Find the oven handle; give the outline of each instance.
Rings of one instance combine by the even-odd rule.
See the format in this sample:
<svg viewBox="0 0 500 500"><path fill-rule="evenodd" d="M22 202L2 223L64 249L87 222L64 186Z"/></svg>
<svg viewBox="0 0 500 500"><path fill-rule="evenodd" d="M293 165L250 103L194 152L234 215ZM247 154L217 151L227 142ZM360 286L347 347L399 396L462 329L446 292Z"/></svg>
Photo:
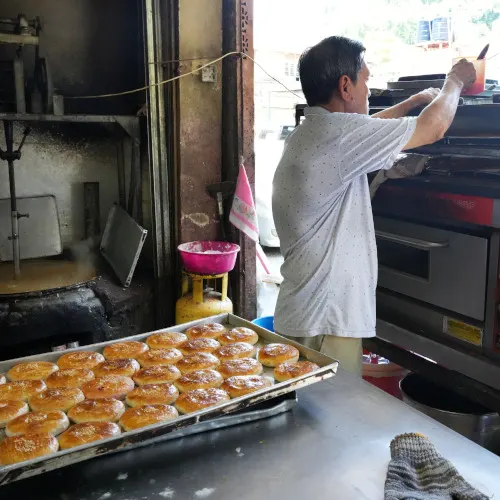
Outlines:
<svg viewBox="0 0 500 500"><path fill-rule="evenodd" d="M407 237L391 233L376 230L375 233L376 237L383 240L400 244L408 246L414 248L428 251L434 249L440 248L444 248L448 247L448 242L435 242L423 240L415 238Z"/></svg>

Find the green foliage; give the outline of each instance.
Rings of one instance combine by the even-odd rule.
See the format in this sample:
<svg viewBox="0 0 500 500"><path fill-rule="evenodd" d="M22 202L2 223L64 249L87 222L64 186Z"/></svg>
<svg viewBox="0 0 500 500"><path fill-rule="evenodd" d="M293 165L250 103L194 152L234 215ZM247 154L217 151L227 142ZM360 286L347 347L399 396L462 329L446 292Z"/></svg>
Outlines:
<svg viewBox="0 0 500 500"><path fill-rule="evenodd" d="M500 12L492 9L487 9L489 10L484 11L480 16L471 18L472 22L476 24L485 24L491 31L493 23L500 18Z"/></svg>
<svg viewBox="0 0 500 500"><path fill-rule="evenodd" d="M388 31L389 31L399 38L406 44L412 44L416 41L418 22L413 20L409 20L405 22L395 22L389 21L387 27Z"/></svg>

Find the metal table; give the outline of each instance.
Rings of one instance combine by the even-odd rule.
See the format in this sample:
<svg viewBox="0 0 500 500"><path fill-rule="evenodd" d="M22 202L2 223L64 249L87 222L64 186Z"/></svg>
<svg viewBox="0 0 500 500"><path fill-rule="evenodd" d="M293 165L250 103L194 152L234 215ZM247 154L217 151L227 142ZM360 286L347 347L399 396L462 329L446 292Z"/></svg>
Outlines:
<svg viewBox="0 0 500 500"><path fill-rule="evenodd" d="M488 495L500 495L500 458L375 388L339 370L338 377L299 391L299 404L291 412L262 421L185 438L90 461L29 479L0 488L0 498L18 498L44 500L143 500L169 498L186 500L204 498L220 500L267 498L307 499L334 498L340 500L382 500L390 441L397 433L417 431L429 436L441 453L452 461L465 478Z"/></svg>

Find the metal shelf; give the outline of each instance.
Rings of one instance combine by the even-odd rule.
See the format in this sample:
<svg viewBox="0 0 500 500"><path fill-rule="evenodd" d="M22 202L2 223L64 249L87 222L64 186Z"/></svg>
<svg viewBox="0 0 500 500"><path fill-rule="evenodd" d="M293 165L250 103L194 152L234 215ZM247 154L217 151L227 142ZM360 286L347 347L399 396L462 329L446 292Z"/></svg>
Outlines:
<svg viewBox="0 0 500 500"><path fill-rule="evenodd" d="M83 123L106 124L117 124L138 143L140 138L139 133L139 117L128 115L86 115L82 114L72 115L34 114L22 113L0 113L0 120L14 121L33 122L69 123Z"/></svg>

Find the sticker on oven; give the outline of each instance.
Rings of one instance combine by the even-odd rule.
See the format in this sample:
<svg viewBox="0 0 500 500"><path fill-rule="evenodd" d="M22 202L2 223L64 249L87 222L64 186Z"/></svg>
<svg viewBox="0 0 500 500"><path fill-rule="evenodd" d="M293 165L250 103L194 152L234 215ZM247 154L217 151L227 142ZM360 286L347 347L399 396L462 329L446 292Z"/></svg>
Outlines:
<svg viewBox="0 0 500 500"><path fill-rule="evenodd" d="M477 346L482 346L483 330L480 328L451 318L445 317L443 319L443 332L456 338L474 345Z"/></svg>

